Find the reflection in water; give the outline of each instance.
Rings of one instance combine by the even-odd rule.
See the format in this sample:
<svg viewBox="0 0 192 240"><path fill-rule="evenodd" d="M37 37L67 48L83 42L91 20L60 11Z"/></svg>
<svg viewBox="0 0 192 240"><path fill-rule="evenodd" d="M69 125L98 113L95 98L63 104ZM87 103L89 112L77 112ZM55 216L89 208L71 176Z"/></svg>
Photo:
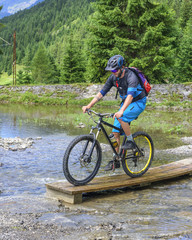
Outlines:
<svg viewBox="0 0 192 240"><path fill-rule="evenodd" d="M60 107L58 110L56 107L44 107L30 106L32 107L24 106L12 106L14 105L9 106L1 105L0 108L0 137L4 138L8 138L21 137L21 138L30 137L44 136L61 132L65 132L64 131L59 124L53 121L56 120L57 112L59 113L61 111ZM66 111L66 107L64 110Z"/></svg>

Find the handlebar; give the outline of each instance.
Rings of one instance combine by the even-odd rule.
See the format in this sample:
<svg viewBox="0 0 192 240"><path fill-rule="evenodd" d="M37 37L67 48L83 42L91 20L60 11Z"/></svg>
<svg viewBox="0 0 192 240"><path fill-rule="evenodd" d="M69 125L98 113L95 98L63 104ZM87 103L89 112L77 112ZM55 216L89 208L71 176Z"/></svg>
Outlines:
<svg viewBox="0 0 192 240"><path fill-rule="evenodd" d="M87 114L90 115L93 113L94 114L100 117L113 118L114 114L115 113L98 113L90 109L87 109Z"/></svg>

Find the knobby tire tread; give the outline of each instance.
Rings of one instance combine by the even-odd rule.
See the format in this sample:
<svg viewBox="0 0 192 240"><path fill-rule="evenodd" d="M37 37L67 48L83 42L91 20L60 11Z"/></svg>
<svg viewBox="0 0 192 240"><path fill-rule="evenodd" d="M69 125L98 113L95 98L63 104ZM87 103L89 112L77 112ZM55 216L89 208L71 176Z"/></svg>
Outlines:
<svg viewBox="0 0 192 240"><path fill-rule="evenodd" d="M96 139L95 142L96 140L95 146L98 152L98 157L96 165L94 170L87 178L82 180L78 180L72 177L69 171L68 164L68 162L71 151L75 145L84 140L87 140L93 142L94 138L92 134L91 136L90 134L88 135L81 135L75 138L68 146L65 152L63 159L63 171L64 175L69 182L74 185L77 186L85 185L93 179L97 173L100 167L101 163L102 156L102 152L100 144Z"/></svg>

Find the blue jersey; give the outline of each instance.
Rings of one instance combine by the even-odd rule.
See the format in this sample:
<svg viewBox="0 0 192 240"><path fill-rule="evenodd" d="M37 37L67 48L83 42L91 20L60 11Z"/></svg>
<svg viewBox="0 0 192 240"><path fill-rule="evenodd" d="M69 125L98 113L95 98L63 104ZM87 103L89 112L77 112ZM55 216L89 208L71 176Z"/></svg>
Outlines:
<svg viewBox="0 0 192 240"><path fill-rule="evenodd" d="M122 100L125 100L128 95L131 95L133 98L133 102L135 97L136 98L140 93L144 91L144 90L141 86L138 78L134 72L127 68L125 68L125 73L123 78L116 78L112 73L110 76L107 80L105 84L100 92L104 97L110 89L114 86L114 87L118 87L119 93Z"/></svg>

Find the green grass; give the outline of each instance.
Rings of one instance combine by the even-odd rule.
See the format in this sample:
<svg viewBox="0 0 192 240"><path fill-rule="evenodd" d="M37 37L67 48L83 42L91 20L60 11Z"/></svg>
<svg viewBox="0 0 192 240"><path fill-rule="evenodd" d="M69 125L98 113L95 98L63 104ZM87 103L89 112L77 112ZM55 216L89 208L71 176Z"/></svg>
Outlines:
<svg viewBox="0 0 192 240"><path fill-rule="evenodd" d="M13 77L12 73L9 77L7 73L8 72L3 72L1 76L0 74L0 85L12 85L13 83ZM24 66L20 65L17 65L16 72L17 74L19 70L23 70Z"/></svg>
<svg viewBox="0 0 192 240"><path fill-rule="evenodd" d="M19 93L5 88L0 90L0 103L11 103L45 105L77 105L81 106L86 105L92 100L92 98L80 99L75 99L78 95L74 93L71 93L67 91L61 91L59 90L54 92L50 90L41 88L45 93L37 95L30 91L23 93ZM158 107L167 108L173 108L192 109L192 105L190 101L183 101L183 96L179 94L175 93L173 95L169 95L160 103L151 102L147 102L147 106L151 108L160 108ZM3 73L0 77L0 85L12 85L13 82L12 75L8 76L7 73ZM118 109L120 102L115 100L111 101L102 100L97 103L97 105L102 106L112 106ZM73 85L83 90L90 84L88 83L77 83ZM19 70L23 70L24 66L20 65L17 65L17 73ZM158 98L161 96L161 92L156 92ZM190 99L192 99L192 92L189 96ZM39 85L37 84L29 86L34 86Z"/></svg>
<svg viewBox="0 0 192 240"><path fill-rule="evenodd" d="M0 85L11 85L13 82L13 77L11 74L9 77L7 73L3 73L0 77Z"/></svg>

